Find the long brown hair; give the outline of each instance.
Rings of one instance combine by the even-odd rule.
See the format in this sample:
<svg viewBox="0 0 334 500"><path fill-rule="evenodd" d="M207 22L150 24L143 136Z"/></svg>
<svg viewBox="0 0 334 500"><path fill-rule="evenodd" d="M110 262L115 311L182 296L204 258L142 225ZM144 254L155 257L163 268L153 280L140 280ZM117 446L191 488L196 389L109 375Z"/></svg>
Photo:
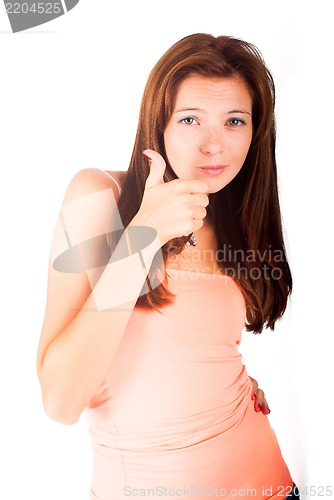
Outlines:
<svg viewBox="0 0 334 500"><path fill-rule="evenodd" d="M213 226L217 240L218 253L224 257L218 260L219 267L237 282L245 298L247 318L246 330L261 333L264 326L273 330L276 320L282 316L286 308L288 297L292 290L292 278L285 251L278 194L275 149L275 119L274 115L275 91L273 79L259 51L253 44L228 36L214 36L200 33L188 36L177 42L164 54L151 71L143 95L136 138L125 184L119 202L119 209L125 227L139 210L150 166L141 152L149 147L160 153L166 161L165 183L177 177L167 161L164 143L164 132L172 113L179 84L186 77L197 74L207 77L237 77L245 80L252 97L253 138L246 159L238 175L223 189L209 196L208 216ZM138 299L137 306L159 310L173 302L174 296L168 289L168 278L160 285ZM164 261L166 264L171 243L180 253L189 237L180 237L162 247ZM224 223L220 214L224 214Z"/></svg>

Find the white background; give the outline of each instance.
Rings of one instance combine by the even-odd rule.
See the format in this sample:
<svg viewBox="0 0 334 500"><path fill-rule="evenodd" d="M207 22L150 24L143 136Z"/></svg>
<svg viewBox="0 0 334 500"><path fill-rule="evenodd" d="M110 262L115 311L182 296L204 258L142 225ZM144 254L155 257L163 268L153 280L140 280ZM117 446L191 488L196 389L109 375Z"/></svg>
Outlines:
<svg viewBox="0 0 334 500"><path fill-rule="evenodd" d="M56 20L24 32L12 34L4 6L0 6L0 43L1 65L0 93L1 223L1 276L2 294L0 372L1 396L0 431L1 499L79 500L88 498L91 469L90 445L85 416L74 426L65 426L49 420L43 412L35 365L36 350L44 311L48 252L53 229L67 184L75 172L86 167L115 170L127 170L135 134L141 94L150 69L167 48L182 37L195 32L232 35L250 41L259 47L274 75L277 89L277 106L279 183L283 218L294 281L294 292L287 313L274 332L265 331L259 337L244 332L241 350L249 374L257 379L267 398L272 411L269 417L294 481L301 488L314 486L313 493L301 497L323 498L327 494L320 487L331 486L334 496L333 435L333 290L332 249L330 236L332 232L333 128L333 51L331 2L222 0L142 1L81 0L73 10Z"/></svg>

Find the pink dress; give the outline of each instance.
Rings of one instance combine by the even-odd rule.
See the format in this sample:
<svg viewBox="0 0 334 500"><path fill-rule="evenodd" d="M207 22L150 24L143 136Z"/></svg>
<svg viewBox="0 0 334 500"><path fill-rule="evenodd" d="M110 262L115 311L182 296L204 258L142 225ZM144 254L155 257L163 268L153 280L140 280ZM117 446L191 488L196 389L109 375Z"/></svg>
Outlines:
<svg viewBox="0 0 334 500"><path fill-rule="evenodd" d="M262 412L256 413L251 398L252 384L238 350L245 321L245 302L236 281L227 276L172 269L168 269L169 287L176 295L176 302L159 313L135 308L109 373L103 385L85 410L89 423L94 457L92 485L90 495L91 500L106 500L139 497L150 497L186 499L192 498L223 497L262 499L267 498L284 499L284 493L293 482L268 419Z"/></svg>

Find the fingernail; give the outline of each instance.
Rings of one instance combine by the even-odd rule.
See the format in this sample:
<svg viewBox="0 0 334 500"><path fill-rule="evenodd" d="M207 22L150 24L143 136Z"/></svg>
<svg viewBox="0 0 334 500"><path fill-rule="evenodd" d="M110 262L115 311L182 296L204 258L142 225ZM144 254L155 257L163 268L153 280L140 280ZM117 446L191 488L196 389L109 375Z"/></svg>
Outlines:
<svg viewBox="0 0 334 500"><path fill-rule="evenodd" d="M271 411L268 407L267 409L268 413L271 413Z"/></svg>
<svg viewBox="0 0 334 500"><path fill-rule="evenodd" d="M261 404L258 404L259 409L262 411L263 408Z"/></svg>
<svg viewBox="0 0 334 500"><path fill-rule="evenodd" d="M152 160L147 154L143 153L143 154L148 160L152 161Z"/></svg>
<svg viewBox="0 0 334 500"><path fill-rule="evenodd" d="M256 392L252 393L251 399L254 400L256 399L256 393L254 393Z"/></svg>

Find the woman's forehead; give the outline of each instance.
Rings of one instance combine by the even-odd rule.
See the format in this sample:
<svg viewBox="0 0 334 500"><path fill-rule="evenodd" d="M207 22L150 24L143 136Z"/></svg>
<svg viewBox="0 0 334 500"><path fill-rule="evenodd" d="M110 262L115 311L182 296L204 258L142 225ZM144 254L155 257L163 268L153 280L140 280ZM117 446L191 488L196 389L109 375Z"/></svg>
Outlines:
<svg viewBox="0 0 334 500"><path fill-rule="evenodd" d="M182 80L179 85L175 98L174 107L174 112L185 110L190 110L201 105L214 105L235 102L243 103L243 107L251 106L252 102L251 95L247 84L241 77L207 77L200 75L190 75Z"/></svg>

